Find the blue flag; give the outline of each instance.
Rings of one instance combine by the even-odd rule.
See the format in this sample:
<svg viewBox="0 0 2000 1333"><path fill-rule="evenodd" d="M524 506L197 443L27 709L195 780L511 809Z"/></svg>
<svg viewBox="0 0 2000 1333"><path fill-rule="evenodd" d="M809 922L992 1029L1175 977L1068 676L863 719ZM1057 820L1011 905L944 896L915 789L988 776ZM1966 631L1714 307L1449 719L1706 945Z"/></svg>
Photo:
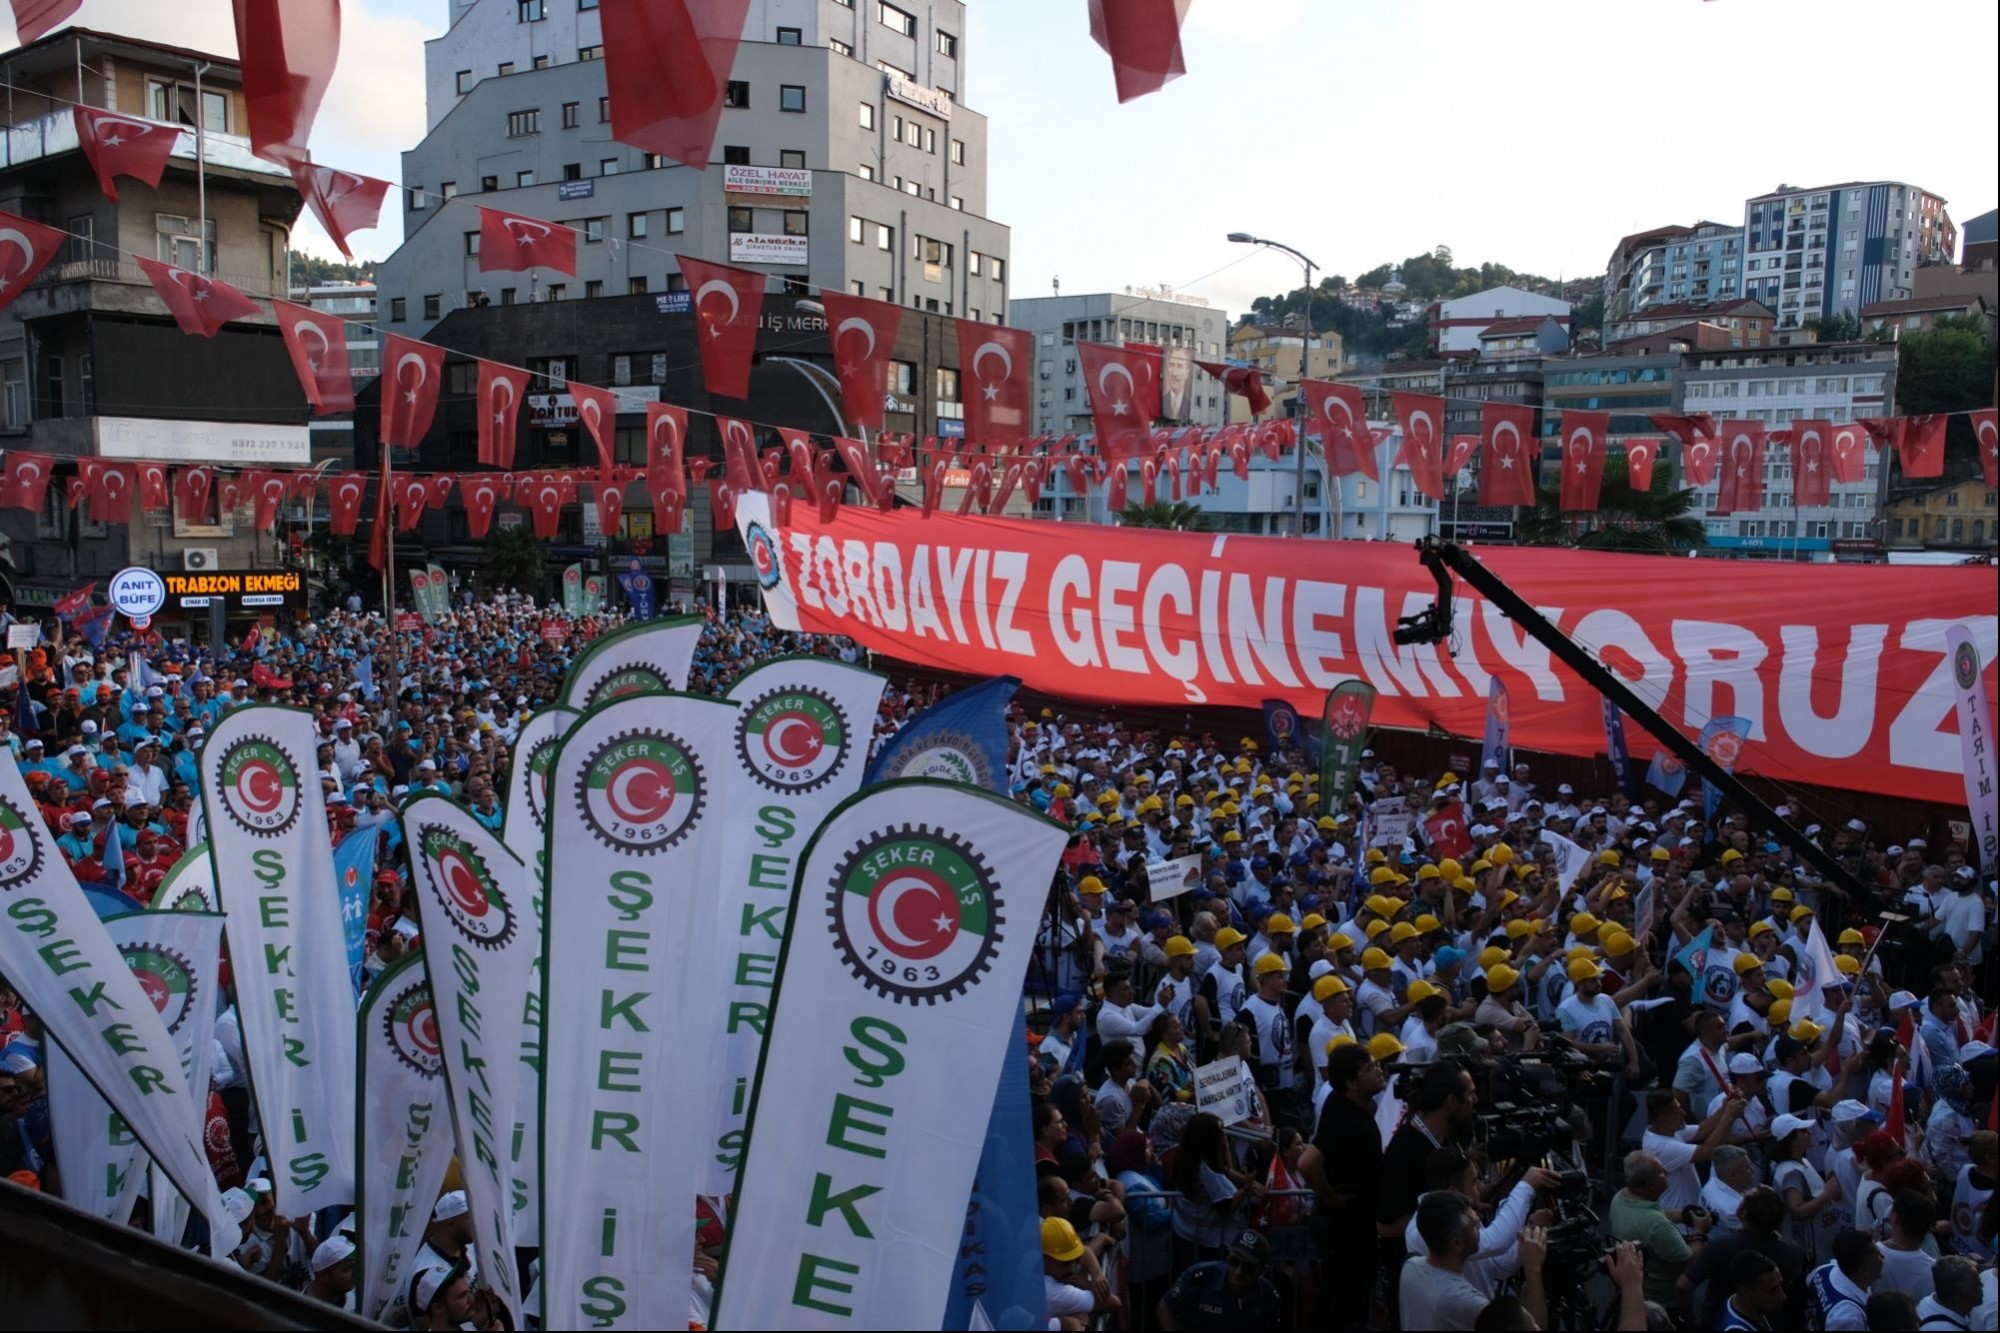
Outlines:
<svg viewBox="0 0 2000 1333"><path fill-rule="evenodd" d="M945 1330L993 1329L1020 1330L1045 1328L1048 1323L1039 1230L1040 1226L1028 1088L1015 1050L1003 1065L970 1200L941 1328Z"/></svg>
<svg viewBox="0 0 2000 1333"><path fill-rule="evenodd" d="M618 575L619 581L631 604L636 619L651 619L655 613L655 586L651 576L640 571Z"/></svg>
<svg viewBox="0 0 2000 1333"><path fill-rule="evenodd" d="M1602 701L1608 756L1614 769L1619 786L1629 798L1635 801L1641 799L1642 793L1632 773L1623 715L1616 703L1607 698Z"/></svg>
<svg viewBox="0 0 2000 1333"><path fill-rule="evenodd" d="M127 879L122 837L117 823L109 823L105 831L99 859L105 873L100 885L123 892Z"/></svg>
<svg viewBox="0 0 2000 1333"><path fill-rule="evenodd" d="M1678 798L1685 785L1687 778L1686 768L1680 759L1662 746L1656 751L1646 774L1646 784L1672 798Z"/></svg>
<svg viewBox="0 0 2000 1333"><path fill-rule="evenodd" d="M1673 961L1687 969L1693 979L1691 1002L1698 1005L1707 1003L1726 1004L1734 989L1734 949L1722 950L1720 959L1712 959L1714 927L1712 923L1706 926L1673 956ZM1720 984L1725 976L1729 984ZM1711 981L1717 983L1711 992Z"/></svg>
<svg viewBox="0 0 2000 1333"><path fill-rule="evenodd" d="M1301 743L1299 714L1294 706L1282 699L1266 699L1262 704L1269 745L1274 755L1280 751L1297 751Z"/></svg>
<svg viewBox="0 0 2000 1333"><path fill-rule="evenodd" d="M364 976L366 915L375 869L378 838L373 828L349 832L334 849L333 855L345 941L351 976L358 998L364 987Z"/></svg>
<svg viewBox="0 0 2000 1333"><path fill-rule="evenodd" d="M1002 795L1008 795L1006 707L1021 683L1019 677L1001 676L949 696L919 714L884 744L866 771L864 786L898 778L931 778L988 788Z"/></svg>
<svg viewBox="0 0 2000 1333"><path fill-rule="evenodd" d="M375 684L373 654L358 659L355 672L356 682L361 688L365 698L373 702L377 694L377 689Z"/></svg>
<svg viewBox="0 0 2000 1333"><path fill-rule="evenodd" d="M1705 725L1699 735L1698 744L1702 752L1725 771L1732 773L1742 747L1748 740L1752 726L1751 721L1738 717L1714 717ZM1712 824L1721 799L1721 790L1704 780L1704 820Z"/></svg>
<svg viewBox="0 0 2000 1333"><path fill-rule="evenodd" d="M1510 772L1510 706L1508 692L1503 682L1496 676L1490 679L1489 695L1482 754L1482 771L1491 762L1502 775Z"/></svg>
<svg viewBox="0 0 2000 1333"><path fill-rule="evenodd" d="M89 641L94 651L102 651L114 613L109 605L93 606L78 614L71 626Z"/></svg>

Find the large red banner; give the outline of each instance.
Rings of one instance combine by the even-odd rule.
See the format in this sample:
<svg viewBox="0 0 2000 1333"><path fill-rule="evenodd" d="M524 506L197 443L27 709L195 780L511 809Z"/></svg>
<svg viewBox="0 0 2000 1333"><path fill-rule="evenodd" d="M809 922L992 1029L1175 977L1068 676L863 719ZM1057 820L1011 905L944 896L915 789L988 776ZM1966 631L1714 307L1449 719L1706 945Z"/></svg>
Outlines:
<svg viewBox="0 0 2000 1333"><path fill-rule="evenodd" d="M1603 752L1600 697L1492 605L1460 584L1455 595L1453 647L1393 644L1397 619L1431 605L1436 585L1405 545L1316 542L866 510L847 505L824 523L812 506L794 506L783 530L774 526L764 494L740 498L737 518L774 622L781 628L849 635L874 651L976 675L1017 674L1030 688L1089 701L1148 705L1215 704L1255 709L1273 697L1315 713L1325 689L1353 677L1375 686L1377 725L1481 735L1490 679L1501 676L1513 701L1513 742L1529 749L1585 756ZM1539 548L1485 548L1480 558L1566 633L1591 648L1673 724L1692 736L1713 716L1743 716L1753 728L1737 770L1783 781L1882 792L1956 805L1964 800L1946 628L1968 625L1993 687L1999 618L1991 569L1733 563ZM1657 745L1635 727L1633 755L1648 758Z"/></svg>

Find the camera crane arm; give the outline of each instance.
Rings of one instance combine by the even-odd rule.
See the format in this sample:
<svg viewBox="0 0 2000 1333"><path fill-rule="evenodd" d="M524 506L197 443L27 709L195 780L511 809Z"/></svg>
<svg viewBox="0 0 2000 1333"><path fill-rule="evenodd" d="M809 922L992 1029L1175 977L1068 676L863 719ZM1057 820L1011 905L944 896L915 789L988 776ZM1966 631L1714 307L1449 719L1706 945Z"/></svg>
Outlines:
<svg viewBox="0 0 2000 1333"><path fill-rule="evenodd" d="M1448 642L1452 619L1450 605L1452 576L1457 576L1514 621L1594 689L1611 700L1689 768L1767 824L1777 837L1815 868L1843 895L1859 905L1868 902L1868 891L1839 862L1702 751L1696 743L1667 721L1590 653L1542 616L1529 602L1461 546L1425 537L1416 544L1420 560L1440 585L1439 602L1429 611L1407 619L1397 636L1398 642Z"/></svg>

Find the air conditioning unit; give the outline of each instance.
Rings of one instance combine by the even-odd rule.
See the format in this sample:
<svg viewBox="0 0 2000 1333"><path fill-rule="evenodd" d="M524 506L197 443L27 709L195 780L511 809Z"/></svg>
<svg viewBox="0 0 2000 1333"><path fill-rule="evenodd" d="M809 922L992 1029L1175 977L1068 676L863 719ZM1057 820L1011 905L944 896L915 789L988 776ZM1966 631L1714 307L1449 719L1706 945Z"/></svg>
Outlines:
<svg viewBox="0 0 2000 1333"><path fill-rule="evenodd" d="M210 572L220 568L219 548L186 548L183 552L183 568L191 572Z"/></svg>

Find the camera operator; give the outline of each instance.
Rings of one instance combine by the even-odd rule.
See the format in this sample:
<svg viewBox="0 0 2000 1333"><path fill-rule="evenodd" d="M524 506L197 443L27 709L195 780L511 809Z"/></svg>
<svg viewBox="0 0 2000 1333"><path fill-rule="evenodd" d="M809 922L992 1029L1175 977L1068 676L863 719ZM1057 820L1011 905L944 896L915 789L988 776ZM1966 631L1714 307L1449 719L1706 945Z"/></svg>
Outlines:
<svg viewBox="0 0 2000 1333"><path fill-rule="evenodd" d="M1482 1228L1480 1249L1467 1261L1462 1275L1489 1298L1519 1270L1517 1246L1523 1226L1528 1223L1538 1190L1555 1188L1560 1182L1559 1174L1541 1167L1530 1167L1499 1204L1491 1218ZM1432 1192L1449 1191L1462 1195L1479 1207L1483 1189L1478 1162L1456 1147L1434 1149L1426 1163L1427 1193L1418 1199L1418 1211ZM1429 1252L1414 1218L1405 1227L1404 1244L1413 1257L1426 1257Z"/></svg>
<svg viewBox="0 0 2000 1333"><path fill-rule="evenodd" d="M1400 1272L1404 1257L1403 1235L1425 1188L1427 1162L1432 1152L1443 1147L1461 1147L1470 1143L1476 1123L1477 1092L1471 1073L1458 1064L1435 1063L1404 1077L1400 1090L1410 1107L1410 1115L1392 1137L1382 1156L1376 1214L1383 1262L1392 1274ZM1399 1287L1391 1282L1389 1294L1393 1306Z"/></svg>
<svg viewBox="0 0 2000 1333"><path fill-rule="evenodd" d="M1644 1258L1644 1298L1671 1309L1677 1298L1677 1280L1700 1247L1704 1246L1714 1218L1705 1210L1693 1205L1682 1211L1692 1233L1685 1238L1659 1205L1669 1186L1669 1173L1658 1157L1642 1149L1629 1154L1624 1161L1625 1187L1612 1198L1608 1221L1610 1234L1616 1240L1637 1242Z"/></svg>
<svg viewBox="0 0 2000 1333"><path fill-rule="evenodd" d="M1503 1296L1492 1301L1476 1322L1477 1329L1536 1333L1550 1326L1543 1275L1548 1245L1547 1232L1539 1226L1524 1227L1518 1245L1523 1280L1519 1297ZM1643 1260L1635 1244L1623 1243L1613 1246L1603 1262L1620 1300L1612 1327L1615 1333L1645 1333L1651 1327L1643 1287Z"/></svg>

